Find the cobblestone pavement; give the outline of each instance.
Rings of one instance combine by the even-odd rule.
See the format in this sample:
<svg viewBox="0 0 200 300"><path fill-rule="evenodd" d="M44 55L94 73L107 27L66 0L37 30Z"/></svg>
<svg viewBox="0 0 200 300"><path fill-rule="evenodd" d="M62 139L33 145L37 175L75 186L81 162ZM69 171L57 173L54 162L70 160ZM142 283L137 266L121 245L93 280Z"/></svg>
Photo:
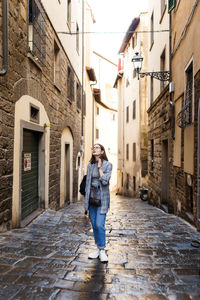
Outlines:
<svg viewBox="0 0 200 300"><path fill-rule="evenodd" d="M170 215L137 199L133 199L112 195L111 209L107 217L107 252L109 259L109 264L102 264L98 259L88 260L88 253L95 248L89 219L84 215L83 202L76 203L56 212L49 209L24 229L16 229L0 235L0 300L7 300L84 300L159 300L166 299L175 300L200 299L200 248L194 248L191 244L192 239L200 241L200 235L189 225L174 215Z"/></svg>

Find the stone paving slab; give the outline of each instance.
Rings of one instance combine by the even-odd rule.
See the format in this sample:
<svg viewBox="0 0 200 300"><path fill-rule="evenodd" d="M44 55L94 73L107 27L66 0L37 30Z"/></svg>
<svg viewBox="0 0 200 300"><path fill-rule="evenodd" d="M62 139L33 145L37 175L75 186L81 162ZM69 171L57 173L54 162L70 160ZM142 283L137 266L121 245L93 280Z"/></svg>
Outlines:
<svg viewBox="0 0 200 300"><path fill-rule="evenodd" d="M0 300L7 300L122 300L161 300L165 299L174 300L195 300L200 299L200 248L196 248L191 245L192 240L200 240L200 234L189 224L177 217L166 213L137 199L128 198L112 195L111 200L111 209L108 214L106 224L107 244L106 248L109 259L108 264L102 264L98 259L88 260L88 253L95 248L91 227L88 217L84 215L84 207L83 202L78 202L58 211L47 210L28 226L21 229L16 229L0 234Z"/></svg>

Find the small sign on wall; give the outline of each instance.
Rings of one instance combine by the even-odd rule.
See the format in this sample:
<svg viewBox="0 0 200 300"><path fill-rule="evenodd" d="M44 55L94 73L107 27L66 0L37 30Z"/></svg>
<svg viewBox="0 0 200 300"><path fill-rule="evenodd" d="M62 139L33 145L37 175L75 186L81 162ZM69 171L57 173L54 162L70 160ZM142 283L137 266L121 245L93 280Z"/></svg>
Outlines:
<svg viewBox="0 0 200 300"><path fill-rule="evenodd" d="M24 171L30 171L31 169L31 153L24 153Z"/></svg>

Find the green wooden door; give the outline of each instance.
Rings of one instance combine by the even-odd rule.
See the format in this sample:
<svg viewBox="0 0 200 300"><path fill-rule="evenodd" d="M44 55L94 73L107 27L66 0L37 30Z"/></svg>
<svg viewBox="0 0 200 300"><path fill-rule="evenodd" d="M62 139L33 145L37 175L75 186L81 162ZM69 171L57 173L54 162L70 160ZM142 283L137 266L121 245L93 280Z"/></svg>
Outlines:
<svg viewBox="0 0 200 300"><path fill-rule="evenodd" d="M27 130L24 130L23 135L23 141L22 164L22 195L21 200L22 198L21 209L21 218L22 220L38 208L39 201L38 190L38 148L39 134L35 132Z"/></svg>

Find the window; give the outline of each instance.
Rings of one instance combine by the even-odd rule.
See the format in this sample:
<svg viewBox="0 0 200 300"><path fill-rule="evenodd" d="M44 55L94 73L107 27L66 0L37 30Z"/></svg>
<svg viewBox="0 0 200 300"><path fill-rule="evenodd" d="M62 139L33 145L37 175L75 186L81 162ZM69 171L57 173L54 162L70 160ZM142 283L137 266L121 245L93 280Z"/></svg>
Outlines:
<svg viewBox="0 0 200 300"><path fill-rule="evenodd" d="M145 177L148 173L148 162L147 157L145 160L145 158L141 160L141 167L142 165L141 173L142 177Z"/></svg>
<svg viewBox="0 0 200 300"><path fill-rule="evenodd" d="M39 123L39 107L36 106L32 104L30 104L30 121L37 123Z"/></svg>
<svg viewBox="0 0 200 300"><path fill-rule="evenodd" d="M150 171L153 172L154 168L154 140L151 140L151 147L150 154L151 158L150 163Z"/></svg>
<svg viewBox="0 0 200 300"><path fill-rule="evenodd" d="M168 12L171 12L176 6L176 0L168 0Z"/></svg>
<svg viewBox="0 0 200 300"><path fill-rule="evenodd" d="M133 103L133 119L137 118L136 117L136 100L134 100Z"/></svg>
<svg viewBox="0 0 200 300"><path fill-rule="evenodd" d="M136 189L136 178L137 177L133 176L133 190L135 193Z"/></svg>
<svg viewBox="0 0 200 300"><path fill-rule="evenodd" d="M96 110L96 114L99 115L99 107L97 107Z"/></svg>
<svg viewBox="0 0 200 300"><path fill-rule="evenodd" d="M121 185L123 188L123 171L122 174L121 181Z"/></svg>
<svg viewBox="0 0 200 300"><path fill-rule="evenodd" d="M71 0L67 0L67 22L69 27L71 27Z"/></svg>
<svg viewBox="0 0 200 300"><path fill-rule="evenodd" d="M74 100L74 75L70 67L68 66L67 82L67 95L68 99L73 100Z"/></svg>
<svg viewBox="0 0 200 300"><path fill-rule="evenodd" d="M161 0L161 19L163 17L166 7L166 0Z"/></svg>
<svg viewBox="0 0 200 300"><path fill-rule="evenodd" d="M133 143L133 161L136 161L136 143Z"/></svg>
<svg viewBox="0 0 200 300"><path fill-rule="evenodd" d="M76 25L76 49L79 54L79 27L77 23Z"/></svg>
<svg viewBox="0 0 200 300"><path fill-rule="evenodd" d="M126 144L126 160L129 160L129 144Z"/></svg>
<svg viewBox="0 0 200 300"><path fill-rule="evenodd" d="M113 113L113 118L112 118L114 122L115 120L115 113Z"/></svg>
<svg viewBox="0 0 200 300"><path fill-rule="evenodd" d="M154 13L152 13L151 18L150 31L151 29L151 35L150 48L153 46L154 40Z"/></svg>
<svg viewBox="0 0 200 300"><path fill-rule="evenodd" d="M129 120L129 106L127 106L126 109L126 121L128 124Z"/></svg>
<svg viewBox="0 0 200 300"><path fill-rule="evenodd" d="M60 84L60 50L56 42L54 40L54 85L55 83L58 87Z"/></svg>
<svg viewBox="0 0 200 300"><path fill-rule="evenodd" d="M77 106L80 110L81 108L81 87L79 83L77 81L76 88L76 94Z"/></svg>
<svg viewBox="0 0 200 300"><path fill-rule="evenodd" d="M35 0L29 0L28 21L28 44L29 52L42 64L44 64L46 52L46 31L45 24L44 13L41 7L38 6Z"/></svg>
<svg viewBox="0 0 200 300"><path fill-rule="evenodd" d="M165 64L166 62L165 49L164 50L160 57L160 71L165 71L165 67L166 69ZM160 91L162 91L166 85L167 84L163 81L160 81Z"/></svg>
<svg viewBox="0 0 200 300"><path fill-rule="evenodd" d="M96 129L96 139L99 139L99 129Z"/></svg>
<svg viewBox="0 0 200 300"><path fill-rule="evenodd" d="M185 114L185 122L186 124L190 124L192 121L192 117L193 111L192 113L193 101L193 62L191 62L187 68L185 72L185 89L184 100L186 109Z"/></svg>
<svg viewBox="0 0 200 300"><path fill-rule="evenodd" d="M154 99L154 80L152 76L150 79L150 104L152 104Z"/></svg>

